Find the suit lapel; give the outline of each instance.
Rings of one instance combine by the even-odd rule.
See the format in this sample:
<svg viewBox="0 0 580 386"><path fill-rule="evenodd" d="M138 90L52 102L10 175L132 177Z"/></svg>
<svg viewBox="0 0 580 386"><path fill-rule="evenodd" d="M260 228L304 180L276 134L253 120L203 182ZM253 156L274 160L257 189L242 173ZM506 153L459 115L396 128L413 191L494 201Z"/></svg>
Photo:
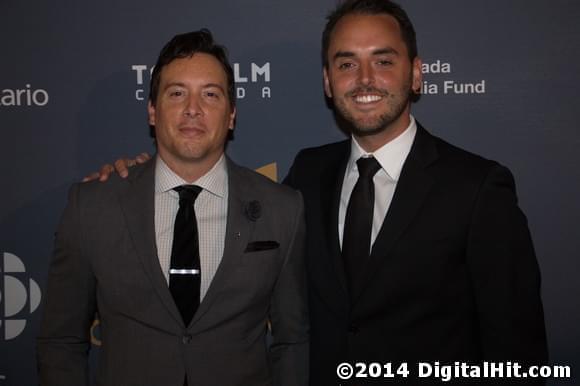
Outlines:
<svg viewBox="0 0 580 386"><path fill-rule="evenodd" d="M436 160L438 156L433 137L418 124L416 136L410 152L404 165L390 206L387 214L373 246L370 257L364 270L363 274L353 298L355 302L366 288L365 283L369 282L377 271L380 264L387 258L392 247L414 218L431 188L434 178L433 173L429 173L428 166Z"/></svg>
<svg viewBox="0 0 580 386"><path fill-rule="evenodd" d="M154 195L155 185L155 158L143 165L143 168L130 174L128 187L120 193L120 202L127 226L133 245L142 264L144 270L157 294L168 311L178 323L183 323L182 318L175 304L170 292L164 275L160 266L157 253L155 229L155 199Z"/></svg>
<svg viewBox="0 0 580 386"><path fill-rule="evenodd" d="M235 268L239 258L243 253L251 237L254 230L255 222L250 220L245 213L245 207L248 202L257 199L241 176L241 168L227 158L228 180L228 205L226 231L224 250L222 259L206 293L190 325L194 326L197 321L210 309L212 304L218 296L220 288L230 275L230 271Z"/></svg>
<svg viewBox="0 0 580 386"><path fill-rule="evenodd" d="M338 216L341 192L345 171L349 157L350 141L348 141L337 159L337 163L333 163L321 174L321 181L320 198L324 231L326 235L329 261L334 270L344 294L344 298L348 298L348 291L344 266L341 254L338 230Z"/></svg>

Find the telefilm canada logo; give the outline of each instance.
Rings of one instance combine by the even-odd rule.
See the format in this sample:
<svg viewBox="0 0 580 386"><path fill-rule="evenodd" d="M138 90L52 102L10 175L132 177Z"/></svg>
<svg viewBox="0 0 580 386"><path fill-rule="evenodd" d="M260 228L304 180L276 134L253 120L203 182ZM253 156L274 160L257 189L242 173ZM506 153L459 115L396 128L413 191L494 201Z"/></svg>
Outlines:
<svg viewBox="0 0 580 386"><path fill-rule="evenodd" d="M246 98L253 98L270 99L272 96L272 91L269 85L271 80L271 66L270 62L256 63L258 62L250 62L248 63L233 63L234 79L236 87L236 98L239 100ZM132 64L130 68L135 77L136 84L135 99L139 101L145 101L149 98L145 88L149 86L150 77L154 67L142 64Z"/></svg>
<svg viewBox="0 0 580 386"><path fill-rule="evenodd" d="M23 88L11 89L5 88L0 91L0 107L17 106L42 107L47 105L49 101L49 95L47 91L43 89L36 89L30 84L26 84Z"/></svg>
<svg viewBox="0 0 580 386"><path fill-rule="evenodd" d="M25 266L22 260L18 256L4 251L0 265L0 341L5 340L11 340L17 338L24 330L26 326L28 317L38 308L41 298L41 291L39 285L27 274Z"/></svg>

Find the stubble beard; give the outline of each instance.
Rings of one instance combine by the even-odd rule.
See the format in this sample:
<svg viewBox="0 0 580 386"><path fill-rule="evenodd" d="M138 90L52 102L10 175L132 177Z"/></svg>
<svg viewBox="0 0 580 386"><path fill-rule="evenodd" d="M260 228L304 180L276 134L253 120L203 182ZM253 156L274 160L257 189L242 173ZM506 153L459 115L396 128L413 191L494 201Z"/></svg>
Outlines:
<svg viewBox="0 0 580 386"><path fill-rule="evenodd" d="M410 77L408 81L404 84L400 91L399 96L391 93L384 89L379 89L371 87L361 87L350 91L342 98L334 100L335 110L345 121L349 123L351 133L358 137L371 136L382 132L390 127L392 123L399 119L409 104L411 96L413 92L411 88L412 80ZM357 118L351 112L346 102L347 99L352 99L352 95L360 91L373 92L382 95L386 100L388 107L386 111L376 117L372 116L371 117Z"/></svg>

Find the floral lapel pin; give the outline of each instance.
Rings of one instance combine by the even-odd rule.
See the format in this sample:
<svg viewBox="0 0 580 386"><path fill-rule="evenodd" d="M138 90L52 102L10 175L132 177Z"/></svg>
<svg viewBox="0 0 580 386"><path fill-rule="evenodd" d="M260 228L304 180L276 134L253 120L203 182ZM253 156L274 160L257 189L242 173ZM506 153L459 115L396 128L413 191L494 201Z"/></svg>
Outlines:
<svg viewBox="0 0 580 386"><path fill-rule="evenodd" d="M251 201L246 203L245 207L244 208L245 214L249 220L254 221L255 221L261 217L261 205L259 201L253 200Z"/></svg>

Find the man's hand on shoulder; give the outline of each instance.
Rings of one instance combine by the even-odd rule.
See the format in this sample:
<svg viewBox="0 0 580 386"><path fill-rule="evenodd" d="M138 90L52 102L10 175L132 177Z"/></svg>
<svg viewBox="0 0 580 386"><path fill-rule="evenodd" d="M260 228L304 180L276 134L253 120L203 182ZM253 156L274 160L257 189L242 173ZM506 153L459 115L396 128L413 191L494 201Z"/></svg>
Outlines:
<svg viewBox="0 0 580 386"><path fill-rule="evenodd" d="M102 166L98 172L91 173L83 178L82 182L86 182L96 180L98 179L101 183L102 182L106 181L112 173L117 172L122 178L126 178L129 173L129 168L138 164L142 164L148 161L151 157L148 153L144 152L135 157L134 159L124 158L117 159L113 164L106 164Z"/></svg>

